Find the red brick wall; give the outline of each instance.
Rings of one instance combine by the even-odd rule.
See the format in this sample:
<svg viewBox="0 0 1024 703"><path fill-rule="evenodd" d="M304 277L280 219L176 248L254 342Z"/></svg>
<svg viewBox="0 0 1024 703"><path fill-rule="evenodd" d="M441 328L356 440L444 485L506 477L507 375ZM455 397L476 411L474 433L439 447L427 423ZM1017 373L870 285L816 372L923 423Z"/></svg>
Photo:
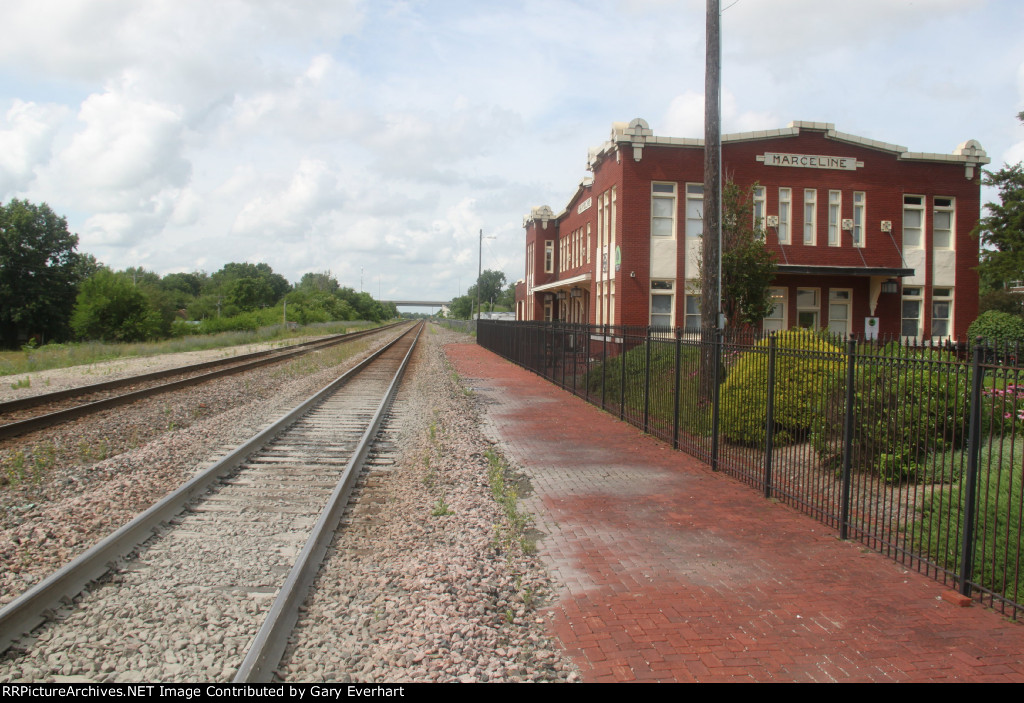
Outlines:
<svg viewBox="0 0 1024 703"><path fill-rule="evenodd" d="M757 182L766 189L766 215L779 214L779 187L792 188L790 245L780 246L772 228L766 238L780 264L892 268L906 268L902 256L903 194L926 195L924 334L930 335L933 197L955 197L956 283L954 297L954 335L963 336L978 310L977 242L969 235L980 214L980 189L976 178L966 179L963 164L901 160L892 152L826 139L824 133L803 128L799 136L723 143L723 172L746 190ZM593 186L576 191L555 231L566 237L578 228L591 224L591 261L557 275L543 277L543 239L557 239L551 224L537 236L535 285L591 271L595 282L598 264L597 239L597 197L617 185L617 244L621 249L621 270L616 274L615 317L616 324L643 325L649 324L651 181L677 182L677 272L683 273L685 260L685 183L703 182L703 149L689 147L645 145L640 162L634 160L632 147L622 144L618 160L612 151L595 164ZM781 276L776 284L790 287L790 325L795 323L795 287L819 287L822 292L821 326L827 326L827 292L830 287L854 289L852 332L860 333L869 310L868 278L844 276L829 279L811 276ZM853 191L866 193L865 247L852 247L852 232L841 231L841 247L828 247L828 190L842 191L841 219L853 219ZM865 164L854 171L766 166L755 157L766 152L793 153L852 157ZM883 333L899 334L900 294L881 294L875 313L883 320ZM803 245L804 189L816 188L817 245ZM685 282L680 274L676 287L676 324L683 325ZM592 197L592 204L584 213L577 213L578 203ZM892 221L892 234L881 232L880 222ZM590 304L590 320L595 322L596 304Z"/></svg>

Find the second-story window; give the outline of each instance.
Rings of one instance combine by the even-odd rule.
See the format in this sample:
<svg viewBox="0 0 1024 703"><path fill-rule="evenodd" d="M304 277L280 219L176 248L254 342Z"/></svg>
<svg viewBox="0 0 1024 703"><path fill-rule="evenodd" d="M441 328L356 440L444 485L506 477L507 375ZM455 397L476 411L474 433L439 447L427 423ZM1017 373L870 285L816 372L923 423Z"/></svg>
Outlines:
<svg viewBox="0 0 1024 703"><path fill-rule="evenodd" d="M766 189L761 186L753 187L753 226L763 239L765 225L764 220L766 213Z"/></svg>
<svg viewBox="0 0 1024 703"><path fill-rule="evenodd" d="M917 195L904 195L903 222L903 248L908 249L915 249L922 248L923 244L924 218L924 197ZM904 336L917 336L915 335L908 335L904 332Z"/></svg>
<svg viewBox="0 0 1024 703"><path fill-rule="evenodd" d="M702 236L703 226L702 218L703 198L703 184L698 184L690 183L686 185L686 237L698 237Z"/></svg>
<svg viewBox="0 0 1024 703"><path fill-rule="evenodd" d="M676 183L652 183L652 195L651 210L652 214L651 227L651 236L658 237L675 237L676 189Z"/></svg>
<svg viewBox="0 0 1024 703"><path fill-rule="evenodd" d="M791 188L779 188L779 212L778 239L781 244L789 244L791 240L790 238L791 218L791 198L792 200Z"/></svg>
<svg viewBox="0 0 1024 703"><path fill-rule="evenodd" d="M866 194L863 192L853 192L853 230L852 234L854 247L865 247L866 202Z"/></svg>
<svg viewBox="0 0 1024 703"><path fill-rule="evenodd" d="M935 197L934 201L933 220L933 245L935 249L953 249L954 207L954 199L946 197Z"/></svg>
<svg viewBox="0 0 1024 703"><path fill-rule="evenodd" d="M816 245L817 228L816 225L816 200L817 190L813 189L804 189L804 234L803 241L804 245L811 246Z"/></svg>
<svg viewBox="0 0 1024 703"><path fill-rule="evenodd" d="M829 246L841 246L841 214L842 196L841 191L835 190L829 190L829 197L828 220L828 242Z"/></svg>
<svg viewBox="0 0 1024 703"><path fill-rule="evenodd" d="M545 273L554 273L554 244L553 240L545 240Z"/></svg>

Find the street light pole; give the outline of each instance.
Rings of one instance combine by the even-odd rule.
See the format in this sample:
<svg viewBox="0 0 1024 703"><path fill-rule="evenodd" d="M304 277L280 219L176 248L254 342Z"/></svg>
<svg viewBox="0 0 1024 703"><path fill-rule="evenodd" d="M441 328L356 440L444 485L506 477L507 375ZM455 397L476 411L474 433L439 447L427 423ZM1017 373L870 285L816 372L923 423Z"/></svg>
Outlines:
<svg viewBox="0 0 1024 703"><path fill-rule="evenodd" d="M476 299L477 319L479 319L480 313L480 287L482 272L482 240L483 238L482 227L479 231L479 244L478 267L478 277L476 287L477 288L476 295Z"/></svg>

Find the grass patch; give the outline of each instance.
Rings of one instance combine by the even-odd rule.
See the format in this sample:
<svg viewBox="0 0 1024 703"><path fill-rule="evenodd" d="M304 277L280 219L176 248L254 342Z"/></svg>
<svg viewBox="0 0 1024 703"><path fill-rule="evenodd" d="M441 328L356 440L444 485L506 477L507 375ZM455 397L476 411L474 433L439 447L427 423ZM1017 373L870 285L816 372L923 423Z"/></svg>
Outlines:
<svg viewBox="0 0 1024 703"><path fill-rule="evenodd" d="M123 358L129 358L221 348L248 344L290 340L297 337L326 335L344 332L349 328L355 326L365 329L380 325L348 322L334 322L313 324L294 329L280 325L262 327L254 331L250 330L223 332L206 335L191 335L157 342L121 343L86 342L82 343L50 344L35 348L27 346L19 351L0 351L0 376L17 375L36 371L82 365Z"/></svg>
<svg viewBox="0 0 1024 703"><path fill-rule="evenodd" d="M11 384L11 388L15 390L25 388L29 388L31 385L31 379L27 377L22 379L15 382Z"/></svg>
<svg viewBox="0 0 1024 703"><path fill-rule="evenodd" d="M444 493L435 503L431 513L432 517L441 517L455 514L446 503Z"/></svg>
<svg viewBox="0 0 1024 703"><path fill-rule="evenodd" d="M506 461L494 449L488 449L485 453L488 463L488 481L493 497L500 507L507 523L503 525L495 525L495 535L492 544L496 551L508 551L516 544L524 554L533 554L536 550L536 544L526 536L526 532L532 521L529 515L518 508L519 492Z"/></svg>
<svg viewBox="0 0 1024 703"><path fill-rule="evenodd" d="M977 490L977 514L973 560L973 581L1017 603L1024 601L1024 566L1020 562L1019 548L1024 524L1024 493L1022 463L1024 456L1024 438L992 438L992 442L981 449ZM919 550L940 565L957 574L960 567L960 545L963 535L966 488L961 480L951 484L937 487L919 508L920 516L913 529L913 537ZM966 467L965 451L954 451L939 462L952 467Z"/></svg>

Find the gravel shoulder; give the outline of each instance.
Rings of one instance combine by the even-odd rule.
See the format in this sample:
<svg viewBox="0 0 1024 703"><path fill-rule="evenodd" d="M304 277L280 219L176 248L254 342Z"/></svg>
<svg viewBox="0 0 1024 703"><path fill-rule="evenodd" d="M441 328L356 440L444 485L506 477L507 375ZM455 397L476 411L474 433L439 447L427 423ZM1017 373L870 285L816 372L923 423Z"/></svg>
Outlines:
<svg viewBox="0 0 1024 703"><path fill-rule="evenodd" d="M447 364L443 345L467 340L467 336L431 325L423 335L396 403L389 430L397 434L398 453L394 467L372 473L337 536L307 602L279 672L283 679L294 681L373 682L458 682L577 681L579 674L548 633L548 616L541 610L556 589L528 540L530 523L514 524L493 496L492 459L501 459L493 444L483 437L476 398Z"/></svg>

